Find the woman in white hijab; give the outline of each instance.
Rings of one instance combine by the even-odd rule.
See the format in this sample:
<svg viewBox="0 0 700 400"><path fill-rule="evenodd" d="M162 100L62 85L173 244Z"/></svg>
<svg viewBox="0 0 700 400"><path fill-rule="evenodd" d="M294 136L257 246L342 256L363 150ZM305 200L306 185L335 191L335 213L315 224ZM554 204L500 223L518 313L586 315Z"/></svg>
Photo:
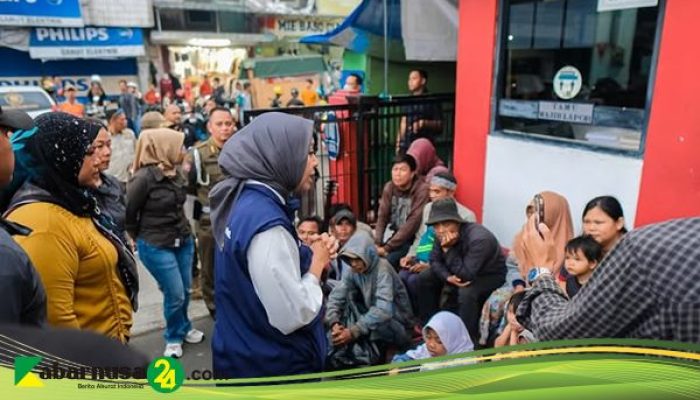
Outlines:
<svg viewBox="0 0 700 400"><path fill-rule="evenodd" d="M460 317L453 313L448 311L442 311L437 313L428 321L423 330L424 343L414 349L393 358L392 362L400 362L432 358L469 352L473 350L474 346L467 329ZM421 368L424 369L433 369L431 368Z"/></svg>

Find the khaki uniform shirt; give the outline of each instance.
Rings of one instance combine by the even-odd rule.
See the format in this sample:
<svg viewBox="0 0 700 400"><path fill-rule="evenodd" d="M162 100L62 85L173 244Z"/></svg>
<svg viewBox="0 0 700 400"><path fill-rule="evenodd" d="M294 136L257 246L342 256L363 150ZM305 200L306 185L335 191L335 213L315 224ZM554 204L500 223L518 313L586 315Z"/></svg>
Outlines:
<svg viewBox="0 0 700 400"><path fill-rule="evenodd" d="M201 205L201 213L199 219L199 227L209 229L211 224L209 215L210 211L209 206L209 192L217 183L223 180L224 176L218 164L218 158L221 150L217 147L212 138L207 140L192 147L188 156L191 166L188 175L188 181L191 194L194 194Z"/></svg>

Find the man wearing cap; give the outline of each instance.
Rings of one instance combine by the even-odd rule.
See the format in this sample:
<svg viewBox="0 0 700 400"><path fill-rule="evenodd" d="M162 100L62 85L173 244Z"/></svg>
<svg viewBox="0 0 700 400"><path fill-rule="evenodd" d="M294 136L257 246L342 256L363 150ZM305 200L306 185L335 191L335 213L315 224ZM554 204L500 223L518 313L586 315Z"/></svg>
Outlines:
<svg viewBox="0 0 700 400"><path fill-rule="evenodd" d="M474 343L478 342L478 326L483 304L491 293L505 282L506 270L505 260L498 242L494 235L480 224L468 222L459 215L455 200L450 197L434 201L427 224L433 227L436 235L434 246L429 258L431 267L420 273L418 280L419 293L418 306L419 316L422 323L426 323L432 315L441 309L440 299L443 288L447 289L449 302L441 307L455 312L461 317L471 336Z"/></svg>
<svg viewBox="0 0 700 400"><path fill-rule="evenodd" d="M4 261L0 265L0 292L3 296L0 305L0 324L24 324L42 326L46 320L46 295L39 276L27 255L12 239L11 235L20 235L25 236L31 233L30 229L21 225L10 222L0 216L0 259ZM0 106L0 187L4 187L11 181L15 162L14 155L10 141L10 137L13 132L20 129L28 130L33 127L32 119L25 112L17 110L3 110Z"/></svg>
<svg viewBox="0 0 700 400"><path fill-rule="evenodd" d="M76 116L82 118L85 114L85 106L77 101L77 94L75 86L71 84L66 84L63 89L63 92L66 100L58 106L59 110Z"/></svg>
<svg viewBox="0 0 700 400"><path fill-rule="evenodd" d="M106 174L114 176L120 183L124 191L131 174L130 172L134 159L135 155L136 137L133 131L127 127L127 118L125 112L121 109L111 109L106 111L106 115L108 122L108 128L111 138L111 148L112 152L109 166L105 171Z"/></svg>
<svg viewBox="0 0 700 400"><path fill-rule="evenodd" d="M423 211L421 224L414 241L406 256L400 260L400 275L412 298L414 306L417 304L418 290L417 282L418 274L428 268L429 256L432 251L435 238L434 228L426 226L431 211L433 202L445 198L453 198L457 187L457 181L453 174L446 172L442 172L434 175L429 184L429 195L431 203L429 203L424 207ZM461 218L469 222L476 222L475 214L469 209L458 202L455 201Z"/></svg>
<svg viewBox="0 0 700 400"><path fill-rule="evenodd" d="M347 208L342 208L334 214L330 221L330 227L331 233L338 241L339 247L341 250L357 230L357 220L353 212ZM337 258L331 261L331 265L328 271L328 275L324 287L324 292L330 292L340 281L347 266L343 263L341 259Z"/></svg>
<svg viewBox="0 0 700 400"><path fill-rule="evenodd" d="M150 111L143 114L141 119L140 124L142 131L149 129L155 129L163 127L165 125L166 121L161 113L157 111Z"/></svg>
<svg viewBox="0 0 700 400"><path fill-rule="evenodd" d="M210 138L194 146L189 153L184 168L188 176L188 192L197 197L194 215L194 219L198 221L196 232L198 243L197 248L201 265L201 274L199 274L202 296L211 315L215 316L214 285L214 265L215 243L211 229L209 191L225 177L218 163L219 154L224 145L233 135L236 131L235 119L229 109L222 107L216 107L211 111L207 127Z"/></svg>

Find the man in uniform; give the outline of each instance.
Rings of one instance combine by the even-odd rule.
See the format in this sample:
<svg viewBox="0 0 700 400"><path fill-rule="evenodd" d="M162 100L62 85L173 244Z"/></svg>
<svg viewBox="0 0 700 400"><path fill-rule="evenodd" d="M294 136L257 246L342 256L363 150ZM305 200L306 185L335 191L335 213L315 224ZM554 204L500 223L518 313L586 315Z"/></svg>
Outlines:
<svg viewBox="0 0 700 400"><path fill-rule="evenodd" d="M187 159L186 171L188 175L188 185L190 193L198 197L194 209L194 219L198 221L196 231L198 243L198 249L201 266L200 280L203 298L211 315L215 317L214 286L214 259L215 243L211 230L211 223L209 213L209 192L217 183L223 179L223 175L218 164L219 153L225 143L236 131L236 119L229 109L222 107L216 107L210 113L207 128L210 135L209 139L196 145L191 149Z"/></svg>

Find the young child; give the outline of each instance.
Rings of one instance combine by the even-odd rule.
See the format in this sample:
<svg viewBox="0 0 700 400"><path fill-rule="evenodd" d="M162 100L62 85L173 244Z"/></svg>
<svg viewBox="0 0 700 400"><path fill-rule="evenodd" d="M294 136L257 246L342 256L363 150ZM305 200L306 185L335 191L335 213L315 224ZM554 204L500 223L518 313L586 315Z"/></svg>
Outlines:
<svg viewBox="0 0 700 400"><path fill-rule="evenodd" d="M423 335L425 343L403 354L397 355L393 358L392 362L401 362L457 354L472 351L474 346L469 334L461 318L452 312L446 311L437 312L428 322L423 329Z"/></svg>
<svg viewBox="0 0 700 400"><path fill-rule="evenodd" d="M603 250L601 245L590 236L579 236L569 241L565 248L565 267L570 276L566 279L566 294L571 298L576 295L581 288L590 278L603 256Z"/></svg>
<svg viewBox="0 0 700 400"><path fill-rule="evenodd" d="M506 310L506 325L501 334L496 339L494 343L494 347L500 347L525 343L532 341L533 340L521 340L520 337L526 331L525 338L528 338L529 336L525 329L521 326L515 317L515 313L526 292L522 290L513 293L510 297L507 303Z"/></svg>

